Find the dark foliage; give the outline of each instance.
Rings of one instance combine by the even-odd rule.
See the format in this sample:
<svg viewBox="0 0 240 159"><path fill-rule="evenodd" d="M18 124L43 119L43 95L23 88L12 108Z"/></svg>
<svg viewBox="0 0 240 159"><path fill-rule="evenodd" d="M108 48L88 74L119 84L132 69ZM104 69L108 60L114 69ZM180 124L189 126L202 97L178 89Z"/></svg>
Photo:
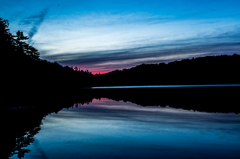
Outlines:
<svg viewBox="0 0 240 159"><path fill-rule="evenodd" d="M235 54L233 55L209 56L189 59L185 59L180 61L174 61L167 64L163 63L155 64L143 64L129 69L117 70L110 72L106 74L100 75L95 76L95 85L108 86L133 85L160 85L195 84L235 84L240 83L239 68L240 70L240 55Z"/></svg>
<svg viewBox="0 0 240 159"><path fill-rule="evenodd" d="M56 62L51 62L44 60L40 60L40 55L37 49L30 45L26 43L27 37L22 34L24 32L18 31L15 36L10 33L8 28L9 22L0 18L0 34L1 70L1 83L3 86L1 90L2 98L6 100L14 100L14 97L23 96L36 97L42 96L46 92L59 93L64 90L68 91L74 88L78 88L83 87L90 86L90 79L92 75L90 72L72 68L67 66L64 67Z"/></svg>
<svg viewBox="0 0 240 159"><path fill-rule="evenodd" d="M63 67L56 62L50 62L45 60L41 60L38 50L26 43L28 37L24 36L22 32L18 31L15 37L9 32L8 25L9 25L7 20L0 19L0 46L2 55L1 62L2 65L1 72L3 83L6 87L5 91L9 94L13 94L12 90L28 90L28 92L44 91L50 88L56 92L63 90L67 90L91 86L106 86L129 85L163 85L168 84L172 85L181 84L234 84L239 83L240 79L238 73L240 66L240 55L235 54L231 56L226 55L202 57L171 62L167 64L163 63L155 64L144 64L128 69L116 70L106 74L92 76L91 72L79 70L76 68L72 68L67 66Z"/></svg>

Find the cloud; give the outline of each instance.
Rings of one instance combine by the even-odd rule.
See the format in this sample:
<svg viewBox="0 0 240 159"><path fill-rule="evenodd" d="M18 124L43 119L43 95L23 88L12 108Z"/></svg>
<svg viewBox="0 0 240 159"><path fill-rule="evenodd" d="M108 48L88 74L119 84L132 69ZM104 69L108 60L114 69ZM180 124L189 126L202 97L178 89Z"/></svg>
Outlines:
<svg viewBox="0 0 240 159"><path fill-rule="evenodd" d="M153 63L168 62L176 60L180 60L186 58L190 58L194 57L211 55L224 54L229 54L240 53L240 35L237 30L234 32L226 32L222 34L214 36L210 36L210 35L199 38L198 37L179 40L174 40L163 43L156 44L152 45L148 45L131 48L113 50L101 51L97 51L82 53L73 53L57 54L53 55L49 54L46 54L42 57L53 61L57 61L61 64L65 65L78 66L86 68L92 71L110 71L114 69L120 69L132 67L144 63Z"/></svg>
<svg viewBox="0 0 240 159"><path fill-rule="evenodd" d="M26 18L20 22L20 24L25 25L33 24L32 25L32 26L28 34L29 39L29 43L33 42L32 41L32 38L37 32L40 26L44 20L46 15L48 11L48 8L44 8L46 9L43 9L40 13L32 15Z"/></svg>
<svg viewBox="0 0 240 159"><path fill-rule="evenodd" d="M128 68L143 63L153 63L166 62L199 56L218 54L227 54L238 53L240 40L239 27L239 22L228 19L194 19L188 20L188 15L182 20L176 17L160 15L135 13L137 14L98 14L76 15L72 17L57 17L45 21L39 32L34 38L38 39L35 45L40 48L41 58L58 62L63 65L77 66L81 68L85 68L91 71L109 71L116 69ZM42 55L41 49L44 51Z"/></svg>
<svg viewBox="0 0 240 159"><path fill-rule="evenodd" d="M234 30L239 22L228 20L224 20L216 21L216 19L184 20L174 20L166 22L172 18L145 14L109 14L111 15L103 14L98 15L92 14L90 15L84 15L80 16L78 15L71 17L52 18L43 22L43 26L38 30L38 34L33 37L37 39L35 45L41 50L51 50L50 54L84 53L90 52L97 52L107 50L116 50L122 52L122 49L128 50L132 48L136 48L144 46L150 46L150 47L158 45L167 41L173 40L188 39L193 37L198 38L204 38L208 35L215 35L224 32Z"/></svg>

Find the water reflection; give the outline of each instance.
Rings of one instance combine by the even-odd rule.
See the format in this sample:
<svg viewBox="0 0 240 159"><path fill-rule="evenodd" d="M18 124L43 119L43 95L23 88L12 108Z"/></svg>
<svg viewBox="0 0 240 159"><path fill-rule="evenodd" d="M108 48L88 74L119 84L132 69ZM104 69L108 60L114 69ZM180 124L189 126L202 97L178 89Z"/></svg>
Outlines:
<svg viewBox="0 0 240 159"><path fill-rule="evenodd" d="M83 99L71 100L68 98L64 101L57 100L59 101L52 100L47 103L41 102L35 103L37 102L31 103L28 100L24 103L18 104L14 103L7 104L5 103L0 105L0 123L1 127L0 136L2 137L1 142L1 147L0 151L1 155L0 158L7 158L13 155L18 158L22 158L31 150L27 146L32 143L36 144L37 142L34 137L41 129L42 119L43 121L44 117L51 113L58 113L61 109L66 108L72 107L74 101L81 103L88 103L93 100L88 98Z"/></svg>
<svg viewBox="0 0 240 159"><path fill-rule="evenodd" d="M93 102L85 105L78 104L73 108L65 108L56 114L48 115L43 121L42 130L34 136L34 142L26 147L31 151L26 154L24 158L115 158L238 158L240 154L240 115L232 114L195 112L167 107L143 107L130 102L121 102L105 99L98 100L94 98ZM16 154L13 158L17 158Z"/></svg>
<svg viewBox="0 0 240 159"><path fill-rule="evenodd" d="M126 89L98 89L84 90L83 95L91 96L94 98L98 97L99 98L104 97L118 101L128 101L143 106L159 106L164 107L169 106L175 108L180 108L188 110L194 110L206 112L215 112L228 113L230 112L239 113L240 109L239 104L240 104L238 94L240 87L216 87L212 88L208 87L181 87L177 88L146 88L142 89L138 88Z"/></svg>
<svg viewBox="0 0 240 159"><path fill-rule="evenodd" d="M20 158L24 157L24 154L30 151L30 150L26 148L30 143L34 141L33 136L37 134L40 130L40 125L44 114L40 113L41 112L37 113L37 109L19 109L21 110L17 110L5 111L1 110L0 115L1 131L1 135L2 139L1 140L1 158L7 158L10 156L14 155L14 154Z"/></svg>
<svg viewBox="0 0 240 159"><path fill-rule="evenodd" d="M184 88L191 87L189 88L202 87L212 87L210 88L219 87L240 87L240 84L204 84L202 85L149 85L133 86L106 86L98 87L94 87L84 88L87 89L121 89L138 88L182 88L186 87Z"/></svg>

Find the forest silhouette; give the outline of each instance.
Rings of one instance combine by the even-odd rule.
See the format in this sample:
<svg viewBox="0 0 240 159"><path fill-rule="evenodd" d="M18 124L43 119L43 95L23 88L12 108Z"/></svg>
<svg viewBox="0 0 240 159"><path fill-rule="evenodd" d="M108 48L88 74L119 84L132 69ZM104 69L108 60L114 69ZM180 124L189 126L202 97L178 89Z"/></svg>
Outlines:
<svg viewBox="0 0 240 159"><path fill-rule="evenodd" d="M210 56L187 59L179 61L174 61L167 64L166 63L152 64L143 64L127 69L112 71L108 73L100 75L92 75L91 72L81 70L76 67L74 68L67 66L64 67L56 62L48 62L50 61L40 59L40 54L37 49L27 43L28 37L23 35L23 32L19 31L14 35L11 34L8 28L9 25L8 20L4 20L0 17L0 44L2 55L2 69L3 83L5 84L6 88L14 88L14 90L25 89L32 91L36 91L38 89L46 89L51 88L51 90L60 90L96 86L107 86L140 85L159 85L194 84L234 84L239 83L240 78L238 75L238 70L240 67L240 55L236 54L232 55ZM6 89L6 91L11 89Z"/></svg>
<svg viewBox="0 0 240 159"><path fill-rule="evenodd" d="M240 76L238 76L240 65L240 55L235 54L231 55L210 56L188 59L184 59L180 61L174 61L169 63L149 64L143 64L127 69L119 70L115 70L105 74L98 74L94 75L90 72L81 70L76 67L62 66L56 62L52 62L40 59L40 54L37 49L27 43L28 37L23 35L23 32L19 31L14 36L10 33L8 20L4 20L0 17L0 33L1 63L1 72L3 88L1 90L3 93L2 98L5 103L14 102L19 103L17 102L35 101L41 98L42 100L59 98L64 97L65 92L70 92L74 93L84 87L103 86L155 85L180 85L203 84L238 84L240 80Z"/></svg>
<svg viewBox="0 0 240 159"><path fill-rule="evenodd" d="M164 63L154 64L144 64L133 67L128 69L118 70L113 71L106 74L97 75L95 80L94 85L99 86L120 86L143 85L180 85L203 84L238 84L240 80L240 76L238 74L240 66L240 55L235 54L231 55L209 56L189 59L184 59L180 61L175 61L167 63L169 64Z"/></svg>
<svg viewBox="0 0 240 159"><path fill-rule="evenodd" d="M40 54L37 49L27 43L28 37L23 35L23 32L19 31L13 36L8 28L9 25L8 20L4 20L0 17L0 38L1 60L1 81L3 86L1 90L2 98L7 102L11 102L14 98L16 102L21 99L25 100L34 99L39 99L39 97L45 97L57 94L63 93L64 89L69 91L73 88L77 86L82 87L90 86L89 79L92 75L90 72L81 70L78 68L74 68L67 66L64 67L56 62L49 62L49 61L40 59Z"/></svg>

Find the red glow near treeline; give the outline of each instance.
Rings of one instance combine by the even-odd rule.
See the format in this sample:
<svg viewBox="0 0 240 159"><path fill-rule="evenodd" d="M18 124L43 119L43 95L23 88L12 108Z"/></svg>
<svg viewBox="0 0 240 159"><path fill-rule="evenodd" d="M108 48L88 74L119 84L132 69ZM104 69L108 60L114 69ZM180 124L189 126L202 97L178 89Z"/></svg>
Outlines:
<svg viewBox="0 0 240 159"><path fill-rule="evenodd" d="M109 72L111 71L103 71L101 72L90 72L94 75L99 74L104 74Z"/></svg>
<svg viewBox="0 0 240 159"><path fill-rule="evenodd" d="M75 70L76 67L77 67L77 70L81 70L86 71L88 70L90 72L94 75L99 74L104 74L112 71L93 71L93 72L90 70L99 70L96 68L90 68L78 66L72 66L68 66L71 67Z"/></svg>

